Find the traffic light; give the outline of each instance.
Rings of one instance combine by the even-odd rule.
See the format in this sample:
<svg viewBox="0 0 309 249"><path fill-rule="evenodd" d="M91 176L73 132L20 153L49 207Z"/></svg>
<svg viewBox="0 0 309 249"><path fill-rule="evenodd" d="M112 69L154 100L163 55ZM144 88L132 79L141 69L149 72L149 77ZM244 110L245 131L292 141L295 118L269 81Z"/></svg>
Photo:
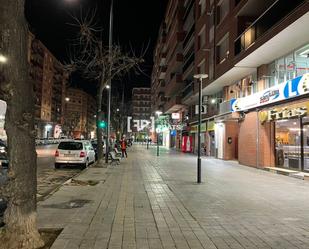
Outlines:
<svg viewBox="0 0 309 249"><path fill-rule="evenodd" d="M106 122L102 120L100 121L98 121L98 127L102 129L105 128L106 128Z"/></svg>

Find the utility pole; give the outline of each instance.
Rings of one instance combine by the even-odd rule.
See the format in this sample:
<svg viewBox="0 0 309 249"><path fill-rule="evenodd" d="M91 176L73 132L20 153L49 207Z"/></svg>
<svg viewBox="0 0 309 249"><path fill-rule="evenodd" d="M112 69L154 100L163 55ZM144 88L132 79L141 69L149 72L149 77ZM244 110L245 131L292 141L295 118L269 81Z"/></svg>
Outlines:
<svg viewBox="0 0 309 249"><path fill-rule="evenodd" d="M201 124L202 106L202 87L203 79L207 78L209 76L206 74L198 74L193 77L199 80L199 92L198 117L198 150L197 167L197 183L201 183Z"/></svg>

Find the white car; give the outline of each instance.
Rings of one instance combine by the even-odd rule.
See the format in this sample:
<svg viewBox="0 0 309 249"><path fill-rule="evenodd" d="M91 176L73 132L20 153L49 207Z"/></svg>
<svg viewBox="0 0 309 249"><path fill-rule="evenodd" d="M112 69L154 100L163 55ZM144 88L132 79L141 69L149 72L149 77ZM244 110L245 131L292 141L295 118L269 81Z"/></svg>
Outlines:
<svg viewBox="0 0 309 249"><path fill-rule="evenodd" d="M60 168L61 165L78 165L83 169L87 167L91 163L95 162L95 152L90 142L91 141L83 140L80 140L76 141L63 141L59 144L57 149L55 153L55 167L56 169Z"/></svg>

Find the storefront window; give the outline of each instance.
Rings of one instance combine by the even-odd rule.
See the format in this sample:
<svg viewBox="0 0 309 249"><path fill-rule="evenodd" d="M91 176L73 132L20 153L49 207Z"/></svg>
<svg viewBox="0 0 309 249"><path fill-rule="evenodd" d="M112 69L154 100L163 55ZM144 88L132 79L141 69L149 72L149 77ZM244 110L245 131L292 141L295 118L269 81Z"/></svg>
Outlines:
<svg viewBox="0 0 309 249"><path fill-rule="evenodd" d="M286 80L290 80L295 78L296 76L296 64L294 58L294 54L292 53L286 56Z"/></svg>
<svg viewBox="0 0 309 249"><path fill-rule="evenodd" d="M285 59L283 58L281 58L277 60L277 76L279 84L283 82L285 82L285 73L286 75L285 66Z"/></svg>
<svg viewBox="0 0 309 249"><path fill-rule="evenodd" d="M300 135L300 121L297 119L292 119L290 120L282 120L276 121L275 137L276 141L276 166L279 167L290 168L298 170L302 169L301 168L301 151L300 140L301 142Z"/></svg>
<svg viewBox="0 0 309 249"><path fill-rule="evenodd" d="M308 44L295 52L296 70L296 76L300 76L304 74L309 72L309 44Z"/></svg>

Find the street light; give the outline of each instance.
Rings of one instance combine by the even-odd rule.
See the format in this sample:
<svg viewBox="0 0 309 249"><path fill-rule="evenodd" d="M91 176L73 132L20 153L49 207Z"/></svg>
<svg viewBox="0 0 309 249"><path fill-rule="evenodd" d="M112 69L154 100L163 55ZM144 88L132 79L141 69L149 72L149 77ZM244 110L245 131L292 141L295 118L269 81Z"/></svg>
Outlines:
<svg viewBox="0 0 309 249"><path fill-rule="evenodd" d="M7 63L7 59L8 61L7 57L3 56L5 55L0 54L0 63L3 64Z"/></svg>
<svg viewBox="0 0 309 249"><path fill-rule="evenodd" d="M66 102L69 102L70 100L69 96L68 98L67 96L65 99Z"/></svg>
<svg viewBox="0 0 309 249"><path fill-rule="evenodd" d="M209 78L207 74L197 74L193 76L195 79L199 79L200 83L199 90L199 108L198 117L198 149L197 168L197 183L201 183L201 117L202 99L202 87L203 79Z"/></svg>
<svg viewBox="0 0 309 249"><path fill-rule="evenodd" d="M111 116L111 92L112 88L108 92L108 99L107 118L107 128L106 149L106 153L105 162L108 163L109 145L110 124ZM113 7L114 5L113 0L111 0L110 11L109 30L109 60L111 60L112 47L113 43ZM106 86L107 89L111 88L111 68L110 67L109 76L109 85Z"/></svg>
<svg viewBox="0 0 309 249"><path fill-rule="evenodd" d="M158 129L156 126L157 140L157 156L159 156L159 133L157 129ZM160 110L156 111L156 115L158 116L158 119L162 113L162 111L158 111Z"/></svg>

